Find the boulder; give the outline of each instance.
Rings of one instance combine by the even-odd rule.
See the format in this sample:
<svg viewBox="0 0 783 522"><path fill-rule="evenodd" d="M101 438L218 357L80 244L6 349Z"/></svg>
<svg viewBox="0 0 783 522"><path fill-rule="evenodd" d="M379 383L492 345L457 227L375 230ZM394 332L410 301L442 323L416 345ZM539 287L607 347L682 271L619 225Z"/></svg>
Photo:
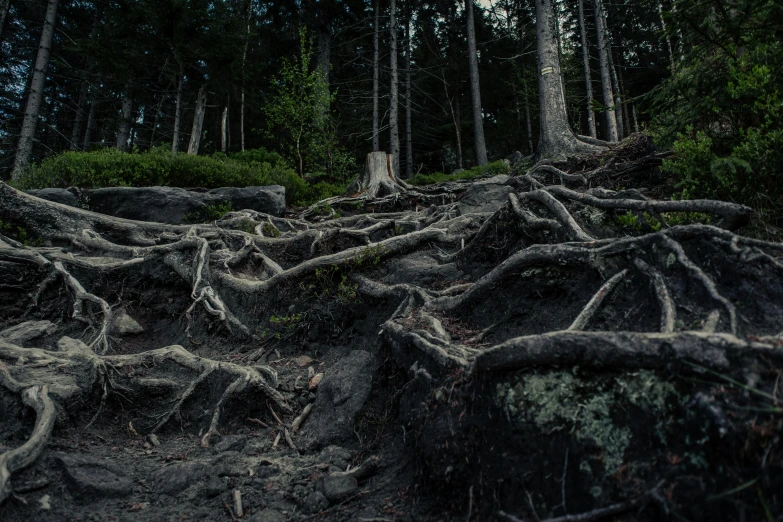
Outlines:
<svg viewBox="0 0 783 522"><path fill-rule="evenodd" d="M515 151L510 155L506 158L506 159L511 167L513 167L520 163L524 158L523 154L519 151Z"/></svg>
<svg viewBox="0 0 783 522"><path fill-rule="evenodd" d="M57 326L49 320L32 320L23 322L15 326L6 329L0 332L0 339L11 344L22 345L29 341L46 335L50 335L56 331Z"/></svg>
<svg viewBox="0 0 783 522"><path fill-rule="evenodd" d="M174 187L108 187L88 191L88 200L90 209L96 212L123 218L135 220L177 224L183 223L185 216L198 214L205 211L207 207L203 195L180 188Z"/></svg>
<svg viewBox="0 0 783 522"><path fill-rule="evenodd" d="M341 502L349 498L357 493L359 489L357 479L351 475L343 474L330 474L323 478L323 492L326 498L333 502Z"/></svg>
<svg viewBox="0 0 783 522"><path fill-rule="evenodd" d="M112 333L122 336L139 334L144 332L144 328L123 309L119 313L114 316L112 323Z"/></svg>
<svg viewBox="0 0 783 522"><path fill-rule="evenodd" d="M364 405L370 394L375 366L375 358L367 352L356 350L336 363L333 367L327 370L322 382L320 383L312 412L303 430L312 435L319 444L329 444L349 440L354 436L354 418Z"/></svg>
<svg viewBox="0 0 783 522"><path fill-rule="evenodd" d="M130 495L133 489L133 483L118 465L110 461L82 455L68 455L62 454L54 457L62 468L65 481L73 495L85 499L91 499L97 497L122 497Z"/></svg>
<svg viewBox="0 0 783 522"><path fill-rule="evenodd" d="M513 191L512 187L508 185L509 177L505 175L498 175L491 178L474 183L468 188L457 204L462 214L473 213L493 213L500 209L507 201L508 194Z"/></svg>
<svg viewBox="0 0 783 522"><path fill-rule="evenodd" d="M352 454L347 450L339 446L331 445L322 450L319 456L319 461L333 465L343 470L347 468L352 458Z"/></svg>
<svg viewBox="0 0 783 522"><path fill-rule="evenodd" d="M329 507L329 501L321 491L315 491L305 498L303 506L303 510L307 513L314 514L319 512Z"/></svg>
<svg viewBox="0 0 783 522"><path fill-rule="evenodd" d="M286 212L285 198L285 187L278 185L270 186L230 187L213 189L204 195L207 205L219 204L225 202L230 202L233 210L249 209L281 217Z"/></svg>
<svg viewBox="0 0 783 522"><path fill-rule="evenodd" d="M54 202L76 207L79 203L78 197L74 193L74 192L67 189L59 188L45 188L43 189L35 189L25 191L29 194L42 199Z"/></svg>

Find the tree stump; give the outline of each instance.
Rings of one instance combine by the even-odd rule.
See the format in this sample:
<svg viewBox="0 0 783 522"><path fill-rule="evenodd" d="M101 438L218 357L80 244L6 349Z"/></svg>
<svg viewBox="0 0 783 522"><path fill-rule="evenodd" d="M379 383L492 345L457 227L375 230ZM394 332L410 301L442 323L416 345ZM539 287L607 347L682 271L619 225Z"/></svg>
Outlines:
<svg viewBox="0 0 783 522"><path fill-rule="evenodd" d="M388 154L383 151L376 151L368 154L365 169L363 175L350 184L347 190L347 195L354 197L360 196L366 198L376 198L406 191L406 187L397 179L392 168L393 158L393 154Z"/></svg>

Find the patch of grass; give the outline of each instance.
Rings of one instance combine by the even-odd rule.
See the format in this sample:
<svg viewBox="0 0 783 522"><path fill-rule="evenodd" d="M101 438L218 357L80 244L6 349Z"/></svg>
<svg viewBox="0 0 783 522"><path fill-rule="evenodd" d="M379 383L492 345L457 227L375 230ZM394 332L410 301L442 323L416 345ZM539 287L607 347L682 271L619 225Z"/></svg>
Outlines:
<svg viewBox="0 0 783 522"><path fill-rule="evenodd" d="M223 202L207 206L204 210L192 213L186 214L183 219L185 223L207 223L219 220L228 213L233 210L231 202Z"/></svg>
<svg viewBox="0 0 783 522"><path fill-rule="evenodd" d="M446 174L439 172L428 174L418 174L406 181L410 184L418 186L427 185L441 182L472 179L483 176L493 176L501 174L508 174L510 169L507 163L503 160L493 162L481 167L475 167L452 174Z"/></svg>

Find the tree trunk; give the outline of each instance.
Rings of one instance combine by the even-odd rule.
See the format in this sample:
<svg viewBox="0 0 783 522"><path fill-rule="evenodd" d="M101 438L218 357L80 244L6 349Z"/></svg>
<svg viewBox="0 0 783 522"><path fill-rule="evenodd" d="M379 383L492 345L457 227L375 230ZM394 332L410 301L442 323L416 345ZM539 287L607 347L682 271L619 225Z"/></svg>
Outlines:
<svg viewBox="0 0 783 522"><path fill-rule="evenodd" d="M464 158L461 137L461 105L460 101L461 97L461 93L458 84L457 86L455 96L455 126L457 145L457 168L461 170L464 166Z"/></svg>
<svg viewBox="0 0 783 522"><path fill-rule="evenodd" d="M228 116L229 114L228 109L228 105L226 105L222 113L221 122L221 149L224 154L226 154L228 150Z"/></svg>
<svg viewBox="0 0 783 522"><path fill-rule="evenodd" d="M597 133L595 119L595 115L592 107L593 99L593 95L591 73L589 59L589 42L587 36L584 15L584 0L578 0L578 6L579 22L582 46L582 54L586 86L588 129L590 137L597 138Z"/></svg>
<svg viewBox="0 0 783 522"><path fill-rule="evenodd" d="M247 53L249 44L251 27L252 5L252 0L249 0L247 12L246 35L245 42L243 50L241 72L241 79L240 110L240 141L241 151L245 151L245 72Z"/></svg>
<svg viewBox="0 0 783 522"><path fill-rule="evenodd" d="M623 120L622 105L622 95L619 84L617 70L615 66L612 40L613 32L609 30L607 11L602 8L603 27L605 32L607 42L609 65L612 82L612 86L614 97L614 109L618 130L618 139L622 140L625 136L625 128Z"/></svg>
<svg viewBox="0 0 783 522"><path fill-rule="evenodd" d="M482 166L487 164L488 160L485 140L484 136L482 106L481 101L477 50L475 33L473 0L466 0L469 67L471 87L473 120L474 128L474 137L475 157L477 165Z"/></svg>
<svg viewBox="0 0 783 522"><path fill-rule="evenodd" d="M618 142L618 133L616 117L613 107L614 103L614 96L612 91L611 66L610 68L608 41L607 34L602 13L602 0L596 0L594 13L598 46L603 99L604 106L606 107L605 113L607 141Z"/></svg>
<svg viewBox="0 0 783 522"><path fill-rule="evenodd" d="M405 29L406 35L406 69L405 73L406 95L406 105L405 109L406 115L406 179L412 178L413 159L412 144L412 114L411 99L412 95L411 82L411 49L410 26L411 22L410 17L410 8L408 7L408 16ZM410 5L410 0L408 0L408 6Z"/></svg>
<svg viewBox="0 0 783 522"><path fill-rule="evenodd" d="M389 121L390 133L390 153L392 164L392 171L395 177L399 177L399 159L400 145L398 123L398 80L397 57L397 37L396 14L396 0L390 0L390 62L391 80Z"/></svg>
<svg viewBox="0 0 783 522"><path fill-rule="evenodd" d="M638 133L640 132L639 125L638 126L637 112L635 107L632 103L631 107L633 119L634 127L635 132Z"/></svg>
<svg viewBox="0 0 783 522"><path fill-rule="evenodd" d="M624 58L621 51L619 55L620 62L617 66L617 73L620 93L622 98L627 100L627 92L624 85L623 69L624 63ZM630 134L630 128L631 128L627 102L621 105L622 111L623 123L626 134Z"/></svg>
<svg viewBox="0 0 783 522"><path fill-rule="evenodd" d="M121 117L116 139L116 147L118 150L125 151L128 147L128 142L130 135L130 130L132 111L132 100L129 93L129 85L122 100Z"/></svg>
<svg viewBox="0 0 783 522"><path fill-rule="evenodd" d="M87 122L87 127L85 133L82 149L86 151L88 150L92 142L92 138L94 134L96 125L96 108L97 102L94 97L94 95L91 95L90 108L88 115Z"/></svg>
<svg viewBox="0 0 783 522"><path fill-rule="evenodd" d="M174 123L172 145L172 154L175 155L178 153L179 147L181 123L182 101L183 95L184 69L184 65L180 63L180 69L178 83L176 102Z"/></svg>
<svg viewBox="0 0 783 522"><path fill-rule="evenodd" d="M39 116L43 99L43 93L52 44L59 0L49 0L47 7L43 29L33 71L28 98L21 128L12 175L12 180L18 180L29 163L36 131Z"/></svg>
<svg viewBox="0 0 783 522"><path fill-rule="evenodd" d="M369 199L378 198L392 194L406 191L404 187L398 180L393 170L394 161L391 154L387 154L383 151L375 151L367 155L366 164L364 173L349 185L346 193L351 196L358 195Z"/></svg>
<svg viewBox="0 0 783 522"><path fill-rule="evenodd" d="M563 86L560 77L560 66L558 54L553 0L536 0L536 30L539 71L540 135L538 155L542 158L547 158L557 155L566 155L598 150L596 148L579 141L569 125L564 101Z"/></svg>
<svg viewBox="0 0 783 522"><path fill-rule="evenodd" d="M206 106L207 83L203 83L199 89L197 101L194 113L194 117L188 149L187 153L191 155L197 155L199 149Z"/></svg>
<svg viewBox="0 0 783 522"><path fill-rule="evenodd" d="M666 30L666 26L663 14L663 11L661 2L658 2L658 11L661 23L662 29L667 45L668 52L670 61L671 73L673 74L675 71L675 62L671 40Z"/></svg>
<svg viewBox="0 0 783 522"><path fill-rule="evenodd" d="M81 87L73 125L69 149L72 150L77 150L79 147L79 137L81 133L81 128L84 120L85 108L87 101L89 83L84 79L81 83Z"/></svg>
<svg viewBox="0 0 783 522"><path fill-rule="evenodd" d="M372 143L373 151L377 151L380 149L379 130L379 73L380 69L379 50L380 12L380 0L376 0L375 5L374 38L373 84L373 102Z"/></svg>
<svg viewBox="0 0 783 522"><path fill-rule="evenodd" d="M3 30L6 18L9 10L9 6L10 0L0 0L0 43L2 40Z"/></svg>
<svg viewBox="0 0 783 522"><path fill-rule="evenodd" d="M331 20L327 18L323 23L318 33L318 65L324 80L328 94L330 91L330 63L332 40L332 24Z"/></svg>
<svg viewBox="0 0 783 522"><path fill-rule="evenodd" d="M526 129L529 151L530 155L534 155L534 148L532 136L532 127L530 111L530 106L528 97L527 86L525 82L524 91L525 119L526 121Z"/></svg>

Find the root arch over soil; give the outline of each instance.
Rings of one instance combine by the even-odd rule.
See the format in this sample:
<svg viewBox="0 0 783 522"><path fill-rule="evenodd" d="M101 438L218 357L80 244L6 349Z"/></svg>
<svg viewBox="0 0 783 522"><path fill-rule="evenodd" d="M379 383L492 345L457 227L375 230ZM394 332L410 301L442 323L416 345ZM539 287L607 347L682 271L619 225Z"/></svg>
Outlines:
<svg viewBox="0 0 783 522"><path fill-rule="evenodd" d="M779 434L781 414L778 381L783 363L783 244L744 237L739 231L751 216L748 207L720 201L657 199L640 190L617 190L612 180L651 162L649 154L627 157L622 146L581 161L543 164L498 181L506 190L492 212L471 212L457 202L469 184L447 184L420 190L397 183L398 190L351 195L322 202L321 207L342 205L343 215L317 213L314 206L295 217L274 217L247 210L232 212L213 224L182 226L128 221L40 200L0 183L0 218L35 239L34 246L0 235L0 288L4 321L0 326L0 386L36 413L27 441L0 454L0 502L12 502L14 473L34 464L60 423L77 422L85 429L119 403L139 420L127 428L140 436L164 432L177 422L207 446L220 438L224 420L243 403L266 406L250 416L255 423L280 427L274 447L282 440L298 453L309 446L296 441L306 415L295 400L303 384L281 385L274 361L307 355L307 345L383 347L408 381L392 393L399 406L406 450L421 457L418 476L434 479L428 498L434 506L440 491L453 487L470 495L448 507L472 516L523 517L537 510L553 517L617 506L646 506L638 517L652 520L665 510L688 513L681 500L691 492L701 500L731 490L731 480L755 480L760 498L777 509L783 505L770 474L783 465ZM676 489L693 471L682 466L674 424L679 414L683 431L691 428L688 411L710 416L714 425L734 423L727 437L736 441L744 414L726 414L741 395L744 408L765 408L754 420L773 434L748 438L748 447L765 456L763 462L746 451L729 480L703 479L699 493ZM670 466L632 460L646 446L630 428L614 426L659 391L663 398L643 414L655 417L662 442L648 441L651 454L668 455ZM147 306L153 309L142 321L147 331L129 336L126 322ZM529 471L503 467L488 446L503 443L508 461ZM546 429L561 445L529 451L519 438L546 444ZM552 401L561 399L580 403L569 422ZM566 462L552 480L555 449L566 449ZM714 451L701 469L713 471L724 464ZM726 398L712 380L740 389L739 395ZM641 371L649 385L641 395L631 395ZM628 458L620 472L611 468L611 457ZM538 491L526 474L544 478ZM577 487L589 474L593 487ZM509 493L530 488L524 499ZM549 389L555 376L566 384ZM680 410L666 394L679 396ZM525 417L523 405L539 415Z"/></svg>

